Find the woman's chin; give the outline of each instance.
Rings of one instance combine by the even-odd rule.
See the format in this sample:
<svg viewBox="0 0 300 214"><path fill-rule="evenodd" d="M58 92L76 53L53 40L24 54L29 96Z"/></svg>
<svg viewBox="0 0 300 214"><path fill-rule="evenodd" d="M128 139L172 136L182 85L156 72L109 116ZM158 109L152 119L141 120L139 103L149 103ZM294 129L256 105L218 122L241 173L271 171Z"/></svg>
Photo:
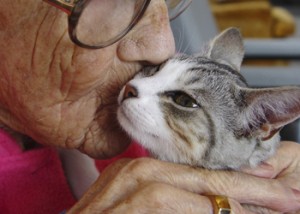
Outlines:
<svg viewBox="0 0 300 214"><path fill-rule="evenodd" d="M106 134L105 136L102 135L101 139L91 142L85 141L79 148L79 150L84 153L93 158L98 159L108 159L116 156L124 152L130 144L131 140L123 131L114 131L116 132L110 134Z"/></svg>

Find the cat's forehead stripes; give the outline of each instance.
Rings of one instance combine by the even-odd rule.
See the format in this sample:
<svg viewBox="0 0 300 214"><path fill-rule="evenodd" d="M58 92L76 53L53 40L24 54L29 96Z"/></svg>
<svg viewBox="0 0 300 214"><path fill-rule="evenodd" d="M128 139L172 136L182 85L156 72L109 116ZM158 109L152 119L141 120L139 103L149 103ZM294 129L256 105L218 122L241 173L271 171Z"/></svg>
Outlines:
<svg viewBox="0 0 300 214"><path fill-rule="evenodd" d="M300 89L295 87L286 87L279 89L252 89L247 86L244 79L239 72L244 54L242 38L238 30L232 28L215 37L203 50L200 56L190 56L179 54L175 56L158 66L150 66L146 67L122 89L119 98L118 118L123 129L158 158L164 160L212 169L238 169L245 165L255 166L272 155L279 143L279 136L275 134L279 128L292 121L299 118L300 112ZM131 88L137 89L132 91L126 90ZM199 104L194 107L194 103Z"/></svg>
<svg viewBox="0 0 300 214"><path fill-rule="evenodd" d="M167 61L163 64L159 66L152 66L146 67L132 79L129 83L131 86L135 87L140 95L149 95L158 94L166 91L177 90L179 86L178 81L182 75L182 71L183 72L190 68L193 65L189 63L183 63L180 61L171 59Z"/></svg>
<svg viewBox="0 0 300 214"><path fill-rule="evenodd" d="M225 82L233 83L242 87L248 86L245 80L241 75L241 74L228 66L219 63L207 58L198 56L192 57L181 54L179 54L158 66L153 66L145 67L130 83L138 89L139 93L154 94L160 92L175 90L179 88L185 88L191 90L196 87L197 89L202 88L208 88L217 84L225 86Z"/></svg>
<svg viewBox="0 0 300 214"><path fill-rule="evenodd" d="M224 64L219 63L205 57L200 57L198 56L192 57L182 54L181 55L177 55L174 59L176 61L181 61L187 63L193 64L193 66L191 66L185 71L190 72L206 72L211 74L215 76L220 75L224 76L225 75L230 76L237 81L238 84L242 86L247 86L247 83L244 77L237 71L233 69L229 66ZM186 84L194 83L195 82L200 79L199 77L195 76L189 80Z"/></svg>

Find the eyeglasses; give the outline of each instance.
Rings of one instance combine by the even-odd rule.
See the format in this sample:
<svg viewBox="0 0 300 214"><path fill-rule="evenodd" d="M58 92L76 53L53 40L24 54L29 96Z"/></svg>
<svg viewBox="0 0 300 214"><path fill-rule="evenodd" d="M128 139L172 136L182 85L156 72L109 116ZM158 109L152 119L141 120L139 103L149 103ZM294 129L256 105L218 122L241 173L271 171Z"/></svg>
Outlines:
<svg viewBox="0 0 300 214"><path fill-rule="evenodd" d="M137 23L141 19L151 0L43 0L46 2L62 10L68 14L69 32L70 37L73 42L78 45L85 48L96 49L103 48L116 42L126 35ZM165 0L166 4L167 4L170 20L174 19L184 11L188 7L192 0Z"/></svg>

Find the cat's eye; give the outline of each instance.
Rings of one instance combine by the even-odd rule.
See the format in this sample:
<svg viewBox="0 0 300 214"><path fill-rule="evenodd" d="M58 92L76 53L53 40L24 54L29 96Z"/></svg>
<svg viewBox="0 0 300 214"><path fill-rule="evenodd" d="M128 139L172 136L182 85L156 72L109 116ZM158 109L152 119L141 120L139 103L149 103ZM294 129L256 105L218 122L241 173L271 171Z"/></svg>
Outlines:
<svg viewBox="0 0 300 214"><path fill-rule="evenodd" d="M171 92L167 92L166 95L172 98L172 99L176 104L181 106L183 107L192 108L196 108L200 107L198 103L192 97L185 93L180 91L173 91Z"/></svg>

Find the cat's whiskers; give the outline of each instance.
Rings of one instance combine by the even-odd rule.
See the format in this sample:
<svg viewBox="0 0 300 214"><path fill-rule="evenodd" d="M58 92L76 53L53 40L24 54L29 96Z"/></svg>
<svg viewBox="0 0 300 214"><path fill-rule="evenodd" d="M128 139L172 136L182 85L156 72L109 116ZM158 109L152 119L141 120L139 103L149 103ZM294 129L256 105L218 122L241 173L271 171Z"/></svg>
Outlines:
<svg viewBox="0 0 300 214"><path fill-rule="evenodd" d="M183 33L181 28L179 28L176 26L174 27L173 28L174 34L178 35L179 36L177 40L175 40L175 44L177 44L177 52L181 53L185 53L189 49L191 45L190 41L189 40L184 48L183 45L185 45L184 40L184 33Z"/></svg>
<svg viewBox="0 0 300 214"><path fill-rule="evenodd" d="M182 54L177 54L162 65L146 67L128 83L135 89L135 96L124 96L124 89L120 92L118 118L122 127L135 139L154 154L158 159L212 169L238 169L243 165L253 166L273 155L279 143L278 130L286 124L300 117L300 87L290 87L266 89L250 89L245 80L239 72L244 53L241 35L237 29L229 29L213 39L210 45L206 47L201 56L189 56Z"/></svg>

